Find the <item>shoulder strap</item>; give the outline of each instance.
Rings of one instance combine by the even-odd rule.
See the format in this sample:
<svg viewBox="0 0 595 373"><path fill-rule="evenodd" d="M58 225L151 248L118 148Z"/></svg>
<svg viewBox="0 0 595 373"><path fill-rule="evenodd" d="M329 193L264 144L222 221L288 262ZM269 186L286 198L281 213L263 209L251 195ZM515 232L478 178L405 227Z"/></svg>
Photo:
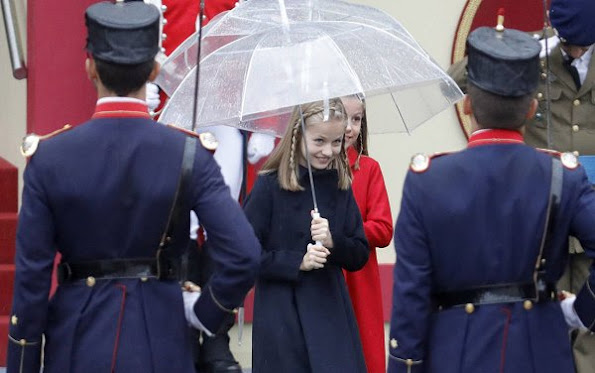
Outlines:
<svg viewBox="0 0 595 373"><path fill-rule="evenodd" d="M534 281L536 288L536 297L539 297L540 292L546 289L546 282L545 278L547 262L546 258L548 250L551 248L551 242L555 225L554 220L560 205L562 191L563 177L563 167L559 157L552 157L552 169L550 189L544 229L542 239L541 245L535 268L534 277Z"/></svg>
<svg viewBox="0 0 595 373"><path fill-rule="evenodd" d="M196 137L188 136L185 142L181 170L176 191L174 197L170 212L156 255L158 278L162 278L167 277L168 272L172 270L172 262L171 243L175 229L179 227L181 222L187 217L188 212L184 207L184 197L187 193L188 186L192 175L196 151L197 141ZM186 237L188 236L186 231Z"/></svg>

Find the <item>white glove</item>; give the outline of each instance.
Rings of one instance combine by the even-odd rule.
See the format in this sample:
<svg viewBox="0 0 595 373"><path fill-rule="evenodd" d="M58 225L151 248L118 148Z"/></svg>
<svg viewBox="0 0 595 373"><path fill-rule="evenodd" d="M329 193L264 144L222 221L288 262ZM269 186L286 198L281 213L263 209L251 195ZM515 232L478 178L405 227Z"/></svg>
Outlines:
<svg viewBox="0 0 595 373"><path fill-rule="evenodd" d="M182 294L183 294L185 317L188 323L193 327L199 330L204 332L208 337L213 336L213 333L208 330L200 321L197 317L194 311L194 305L201 295L201 291L188 291L184 290Z"/></svg>
<svg viewBox="0 0 595 373"><path fill-rule="evenodd" d="M151 111L155 111L159 105L160 104L159 87L155 84L154 84L150 82L146 83L146 102L148 107Z"/></svg>
<svg viewBox="0 0 595 373"><path fill-rule="evenodd" d="M565 299L560 303L565 320L569 328L573 329L588 330L584 325L578 316L574 308L574 303L577 297L573 294L567 293L565 295Z"/></svg>
<svg viewBox="0 0 595 373"><path fill-rule="evenodd" d="M248 160L251 164L255 164L262 158L270 154L274 148L275 144L275 136L259 133L253 133L250 137L248 142L247 149Z"/></svg>
<svg viewBox="0 0 595 373"><path fill-rule="evenodd" d="M547 54L550 55L553 49L559 44L560 40L555 34L554 36L547 38L548 47ZM539 42L541 46L540 58L544 58L546 55L546 50L545 39L540 39Z"/></svg>

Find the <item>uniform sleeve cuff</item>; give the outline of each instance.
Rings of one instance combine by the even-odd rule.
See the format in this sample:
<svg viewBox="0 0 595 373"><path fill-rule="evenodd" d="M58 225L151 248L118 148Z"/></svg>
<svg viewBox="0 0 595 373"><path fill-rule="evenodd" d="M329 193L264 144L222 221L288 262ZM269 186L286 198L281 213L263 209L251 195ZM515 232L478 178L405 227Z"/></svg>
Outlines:
<svg viewBox="0 0 595 373"><path fill-rule="evenodd" d="M220 303L216 298L215 294L213 294L210 286L206 286L201 295L194 305L194 311L200 323L204 328L205 330L210 332L218 330L225 318L230 313L235 313L235 310L227 308Z"/></svg>
<svg viewBox="0 0 595 373"><path fill-rule="evenodd" d="M401 358L389 354L388 369L388 373L411 373L422 372L424 368L423 360L417 360Z"/></svg>
<svg viewBox="0 0 595 373"><path fill-rule="evenodd" d="M592 286L589 280L588 280L583 287L579 293L574 303L574 308L578 316L582 322L591 332L595 332L595 293L593 290L593 284Z"/></svg>
<svg viewBox="0 0 595 373"><path fill-rule="evenodd" d="M41 342L39 341L33 342L22 339L17 339L9 335L9 341L7 351L7 358L6 362L7 368L7 372L40 372L41 356Z"/></svg>

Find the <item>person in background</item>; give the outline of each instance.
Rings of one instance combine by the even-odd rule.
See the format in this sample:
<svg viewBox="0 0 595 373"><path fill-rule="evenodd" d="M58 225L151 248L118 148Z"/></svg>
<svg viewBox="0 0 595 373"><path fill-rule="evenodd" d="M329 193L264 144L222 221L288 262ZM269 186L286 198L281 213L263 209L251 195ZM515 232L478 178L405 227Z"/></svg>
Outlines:
<svg viewBox="0 0 595 373"><path fill-rule="evenodd" d="M386 366L383 307L380 279L376 248L382 248L389 245L393 235L393 220L384 180L380 166L374 159L368 156L368 132L365 103L359 95L350 95L341 98L345 107L348 119L345 137L345 146L353 177L352 188L363 221L365 234L369 244L370 254L367 264L360 270L354 272L344 271L346 281L358 324L368 373L386 372Z"/></svg>
<svg viewBox="0 0 595 373"><path fill-rule="evenodd" d="M145 83L155 78L160 66L154 59L158 50L159 13L154 7L141 3L118 3L100 2L89 7L84 15L88 32L86 73L97 89L98 100L95 112L88 122L53 136L26 137L21 151L30 158L25 173L16 247L14 292L7 357L7 372L38 373L43 358L43 372L194 372L187 323L209 335L218 330L225 316L238 306L252 285L259 266L260 246L237 202L232 199L210 151L213 147L207 136L186 133L173 127L153 125L145 101ZM194 211L209 230L218 269L200 293L180 290L180 258L188 244L189 210ZM52 267L56 251L61 253L56 294L48 300Z"/></svg>
<svg viewBox="0 0 595 373"><path fill-rule="evenodd" d="M287 130L279 145L264 165L243 208L264 248L261 259L261 268L255 289L253 336L253 371L261 373L290 372L294 373L367 372L357 326L342 270L355 271L361 269L368 259L369 251L360 215L350 186L351 176L344 146L344 139L347 116L340 99L330 99L326 110L323 101L301 105L306 130L302 132L299 107L295 109ZM320 216L311 213L312 199L306 157L310 159Z"/></svg>
<svg viewBox="0 0 595 373"><path fill-rule="evenodd" d="M563 152L573 152L584 166L591 183L595 184L595 123L595 60L592 56L595 42L595 2L591 0L551 0L549 15L554 34L548 41L549 67L548 73L545 57L545 40L540 40L542 46L540 66L540 80L535 96L539 103L535 117L528 119L525 128L525 140L527 144L539 148L549 148ZM588 275L592 259L588 256L575 238L570 236L569 248L570 254L564 276L560 279L559 288L575 293L579 291ZM595 335L575 329L572 336L574 356L578 373L592 373L595 366ZM450 67L449 73L466 93L466 59ZM546 81L548 74L549 78L551 125L551 143L548 144Z"/></svg>
<svg viewBox="0 0 595 373"><path fill-rule="evenodd" d="M161 59L165 59L183 42L196 31L199 22L204 26L219 13L231 10L241 2L236 0L206 0L202 20L198 19L200 15L200 0L145 0L144 2L156 6L161 15ZM229 314L224 324L210 339L198 330L193 338L193 349L198 373L242 373L242 368L231 352L229 332L235 321L235 315ZM214 157L230 190L232 197L237 201L242 193L244 169L247 165L243 151L245 138L239 130L225 126L213 126L199 131L208 131L216 138L218 145ZM215 264L210 256L211 244L206 239L208 234L201 234L199 240L199 232L204 233L204 229L200 229L199 222L194 213L191 217L191 227L190 236L192 240L188 253L188 279L201 286L205 285L215 269ZM258 134L251 137L247 146L249 153L247 159L253 163L272 152L274 138L264 135ZM156 119L168 97L157 85L150 83L147 86L147 102L152 112L156 113Z"/></svg>
<svg viewBox="0 0 595 373"><path fill-rule="evenodd" d="M576 156L569 152L539 151L524 143L525 126L537 111L538 103L534 98L540 74L539 55L541 47L537 41L517 30L482 27L472 32L467 40L468 60L468 91L463 102L464 112L471 116L472 131L467 149L458 152L430 157L420 154L413 157L404 185L401 207L395 230L396 263L394 270L393 301L389 348L389 373L465 373L488 372L515 373L537 372L544 373L574 372L574 367L568 335L569 328L595 331L595 267L591 267L589 277L576 296L563 292L561 303L556 287L568 258L568 236L572 234L578 237L590 259L595 257L595 192Z"/></svg>

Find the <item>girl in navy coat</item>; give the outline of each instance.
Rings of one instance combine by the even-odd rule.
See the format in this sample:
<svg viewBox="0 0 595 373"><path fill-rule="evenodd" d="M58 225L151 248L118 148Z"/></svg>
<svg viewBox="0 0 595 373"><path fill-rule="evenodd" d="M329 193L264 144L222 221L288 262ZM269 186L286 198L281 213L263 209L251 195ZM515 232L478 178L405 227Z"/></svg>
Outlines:
<svg viewBox="0 0 595 373"><path fill-rule="evenodd" d="M279 372L346 372L366 372L358 330L342 270L355 271L363 267L368 259L369 252L360 214L351 189L351 174L343 144L346 125L345 109L339 99L330 99L326 111L323 101L302 105L306 131L302 133L298 107L294 112L286 133L275 151L264 165L245 206L245 211L263 248L260 274L256 284L253 332L253 369L254 373ZM312 198L306 165L306 156L310 157L319 210L322 217L311 217ZM322 245L312 244L318 240ZM303 142L305 138L308 154Z"/></svg>

